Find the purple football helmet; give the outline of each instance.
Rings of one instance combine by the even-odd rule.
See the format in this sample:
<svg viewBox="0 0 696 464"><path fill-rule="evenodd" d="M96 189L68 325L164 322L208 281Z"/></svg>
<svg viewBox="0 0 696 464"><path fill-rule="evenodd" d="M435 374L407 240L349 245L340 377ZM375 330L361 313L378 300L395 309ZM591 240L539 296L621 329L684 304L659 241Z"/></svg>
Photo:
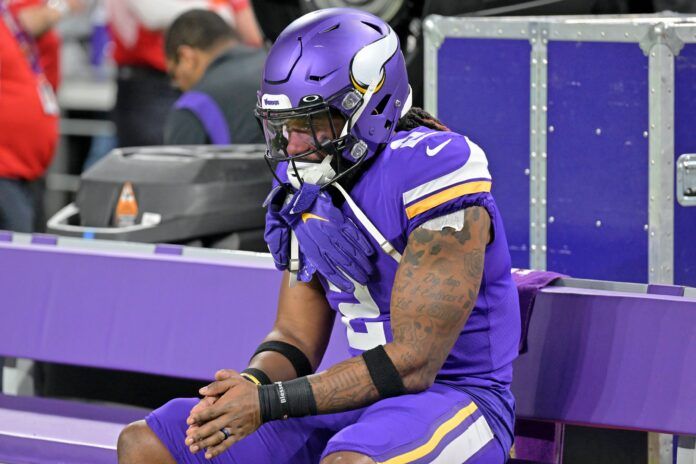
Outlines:
<svg viewBox="0 0 696 464"><path fill-rule="evenodd" d="M326 185L338 179L376 153L392 134L400 117L407 112L411 104L411 93L404 59L397 36L390 26L380 18L360 10L345 8L333 8L311 12L292 22L282 33L272 47L267 58L257 104L256 115L261 123L267 143L267 159L274 161L291 161L294 169L295 161L316 161L329 156L333 169L330 176L323 176L319 184ZM289 148L291 134L304 134L307 141L299 152Z"/></svg>

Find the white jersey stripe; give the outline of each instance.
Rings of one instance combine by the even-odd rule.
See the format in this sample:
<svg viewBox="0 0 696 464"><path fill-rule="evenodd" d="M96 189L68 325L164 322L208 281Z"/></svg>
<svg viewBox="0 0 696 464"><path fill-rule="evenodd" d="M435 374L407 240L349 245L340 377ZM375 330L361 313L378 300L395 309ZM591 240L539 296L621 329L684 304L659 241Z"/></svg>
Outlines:
<svg viewBox="0 0 696 464"><path fill-rule="evenodd" d="M493 439L493 433L483 416L481 416L474 422L459 436L449 443L435 459L431 463L438 464L464 463L471 457Z"/></svg>
<svg viewBox="0 0 696 464"><path fill-rule="evenodd" d="M466 138L471 151L469 158L463 166L456 170L433 180L420 185L408 191L403 194L403 204L407 205L424 197L432 193L445 188L449 186L475 179L486 179L490 180L491 176L487 168L488 164L485 154L480 147Z"/></svg>

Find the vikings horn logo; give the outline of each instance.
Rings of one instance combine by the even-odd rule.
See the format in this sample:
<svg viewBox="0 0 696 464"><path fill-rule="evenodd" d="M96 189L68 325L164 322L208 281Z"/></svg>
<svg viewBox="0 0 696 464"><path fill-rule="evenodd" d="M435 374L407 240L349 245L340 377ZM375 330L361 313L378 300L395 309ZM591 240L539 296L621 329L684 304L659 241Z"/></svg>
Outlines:
<svg viewBox="0 0 696 464"><path fill-rule="evenodd" d="M351 82L358 91L364 94L367 90L370 84L374 81L378 82L374 92L378 92L385 80L384 66L398 50L398 39L396 33L390 27L387 35L364 47L356 53L352 61L350 71Z"/></svg>

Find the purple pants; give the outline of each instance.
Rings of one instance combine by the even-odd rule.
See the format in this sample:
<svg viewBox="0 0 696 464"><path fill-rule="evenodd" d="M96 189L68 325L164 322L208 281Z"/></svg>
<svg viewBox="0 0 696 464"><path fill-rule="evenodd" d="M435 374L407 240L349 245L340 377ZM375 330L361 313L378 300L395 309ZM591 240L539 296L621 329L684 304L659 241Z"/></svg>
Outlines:
<svg viewBox="0 0 696 464"><path fill-rule="evenodd" d="M184 443L187 426L185 422L190 410L199 401L194 398L173 400L151 413L145 420L179 463L303 463L317 463L326 455L341 451L351 451L364 454L381 463L452 463L501 464L506 461L507 452L498 441L478 407L466 392L441 384L436 384L424 392L385 399L365 408L341 413L275 421L265 424L254 433L233 446L226 452L210 461L204 460L204 453L191 454Z"/></svg>

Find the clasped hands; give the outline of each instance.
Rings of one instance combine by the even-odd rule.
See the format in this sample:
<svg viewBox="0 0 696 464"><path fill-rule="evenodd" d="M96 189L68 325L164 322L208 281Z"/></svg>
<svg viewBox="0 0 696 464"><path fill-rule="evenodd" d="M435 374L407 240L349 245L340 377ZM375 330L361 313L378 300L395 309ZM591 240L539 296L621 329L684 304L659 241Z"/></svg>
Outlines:
<svg viewBox="0 0 696 464"><path fill-rule="evenodd" d="M186 432L185 444L193 454L205 450L205 459L210 459L222 453L235 443L257 430L261 425L261 420L258 389L257 385L240 376L235 370L223 369L215 373L215 381L198 391L203 397L197 405L193 407L187 419L188 428Z"/></svg>

